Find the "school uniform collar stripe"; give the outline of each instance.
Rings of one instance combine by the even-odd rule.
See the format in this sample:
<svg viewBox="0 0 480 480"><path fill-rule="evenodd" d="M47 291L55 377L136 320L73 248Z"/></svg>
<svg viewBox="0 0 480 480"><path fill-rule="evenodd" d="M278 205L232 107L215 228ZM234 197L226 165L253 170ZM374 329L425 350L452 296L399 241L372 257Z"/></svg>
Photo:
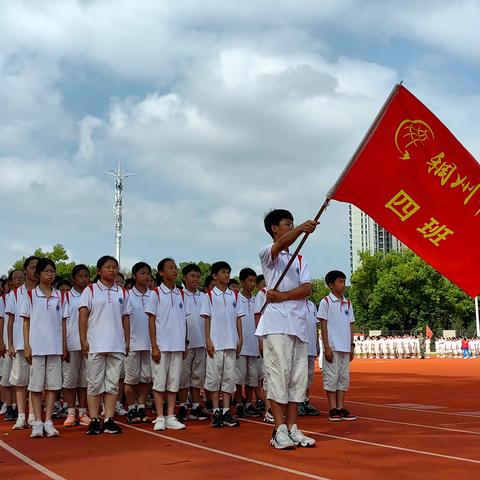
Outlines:
<svg viewBox="0 0 480 480"><path fill-rule="evenodd" d="M34 289L36 297L42 297L47 298L45 294L41 291L39 287L37 287ZM58 297L58 293L56 289L53 288L50 296L53 297Z"/></svg>
<svg viewBox="0 0 480 480"><path fill-rule="evenodd" d="M171 293L175 293L178 294L179 292L177 287L176 286L171 290L165 285L162 283L159 288L161 289L163 293L167 294Z"/></svg>
<svg viewBox="0 0 480 480"><path fill-rule="evenodd" d="M149 297L151 292L147 287L147 289L145 293L143 295L134 285L131 290L136 296L138 296L143 297L141 296Z"/></svg>
<svg viewBox="0 0 480 480"><path fill-rule="evenodd" d="M83 294L79 292L74 288L73 286L69 292L71 296L75 297L79 297Z"/></svg>
<svg viewBox="0 0 480 480"><path fill-rule="evenodd" d="M112 287L110 288L105 285L100 281L102 280L98 280L96 284L100 290L105 291L109 290L118 291L119 289L118 285L114 283Z"/></svg>
<svg viewBox="0 0 480 480"><path fill-rule="evenodd" d="M194 292L189 291L186 287L183 290L185 294L185 295L190 296L200 296L201 294L202 293L198 290L197 290Z"/></svg>
<svg viewBox="0 0 480 480"><path fill-rule="evenodd" d="M215 286L212 291L215 295L219 295L228 294L230 295L234 293L229 289L227 288L225 292L221 291L218 287Z"/></svg>
<svg viewBox="0 0 480 480"><path fill-rule="evenodd" d="M339 302L343 303L346 302L345 298L346 297L342 296L342 299L338 299L331 291L328 295L329 299L333 302Z"/></svg>

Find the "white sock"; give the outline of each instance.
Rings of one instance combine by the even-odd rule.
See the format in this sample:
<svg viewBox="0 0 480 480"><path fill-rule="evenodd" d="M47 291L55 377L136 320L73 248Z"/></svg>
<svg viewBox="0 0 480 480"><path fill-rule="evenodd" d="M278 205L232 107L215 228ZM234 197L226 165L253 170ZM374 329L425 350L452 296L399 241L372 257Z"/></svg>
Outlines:
<svg viewBox="0 0 480 480"><path fill-rule="evenodd" d="M86 408L79 408L78 411L79 411L79 415L81 416L85 414L86 414Z"/></svg>
<svg viewBox="0 0 480 480"><path fill-rule="evenodd" d="M34 413L29 413L28 419L31 420L35 420L35 416Z"/></svg>
<svg viewBox="0 0 480 480"><path fill-rule="evenodd" d="M186 407L186 403L180 403L179 406L182 407Z"/></svg>
<svg viewBox="0 0 480 480"><path fill-rule="evenodd" d="M145 409L145 404L138 404L137 407L139 409Z"/></svg>
<svg viewBox="0 0 480 480"><path fill-rule="evenodd" d="M199 403L193 403L192 408L195 409L199 407Z"/></svg>
<svg viewBox="0 0 480 480"><path fill-rule="evenodd" d="M230 409L228 408L223 408L223 414L227 413Z"/></svg>
<svg viewBox="0 0 480 480"><path fill-rule="evenodd" d="M136 405L135 404L133 405L129 405L128 408L128 412L129 412L136 409Z"/></svg>
<svg viewBox="0 0 480 480"><path fill-rule="evenodd" d="M245 406L245 408L247 408L251 406L253 404L251 402L247 402Z"/></svg>
<svg viewBox="0 0 480 480"><path fill-rule="evenodd" d="M18 420L23 420L21 419L25 420L26 416L25 413L19 413L18 416Z"/></svg>

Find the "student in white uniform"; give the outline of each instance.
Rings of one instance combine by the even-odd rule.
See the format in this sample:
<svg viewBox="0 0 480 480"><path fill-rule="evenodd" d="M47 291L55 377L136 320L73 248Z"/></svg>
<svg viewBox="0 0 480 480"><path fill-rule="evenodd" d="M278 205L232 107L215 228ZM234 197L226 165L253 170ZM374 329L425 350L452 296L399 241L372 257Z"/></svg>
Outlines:
<svg viewBox="0 0 480 480"><path fill-rule="evenodd" d="M307 299L307 316L308 356L308 378L305 401L299 404L298 415L301 416L319 416L320 412L312 405L310 403L310 392L314 379L315 365L315 361L320 352L318 328L319 326L319 321L316 317L317 308L311 300Z"/></svg>
<svg viewBox="0 0 480 480"><path fill-rule="evenodd" d="M145 311L152 293L148 288L148 283L152 273L150 266L144 262L139 262L132 266L132 277L135 283L129 291L129 300L131 312L130 317L130 349L125 359L125 392L128 408L127 422L131 424L138 423L146 423L150 421L146 413L146 399L152 379L149 328L148 316Z"/></svg>
<svg viewBox="0 0 480 480"><path fill-rule="evenodd" d="M157 282L159 286L152 291L148 304L145 311L149 319L149 330L151 346L153 389L157 417L154 421L154 431L161 431L168 429L180 430L185 428L184 424L178 421L174 413L176 397L179 390L183 359L186 355L187 343L187 317L190 313L186 307L183 291L176 287L177 269L175 261L169 257L159 261L157 268ZM167 418L163 414L163 403L166 396L167 404Z"/></svg>
<svg viewBox="0 0 480 480"><path fill-rule="evenodd" d="M24 353L26 361L31 365L30 370L28 389L31 393L35 422L30 436L34 438L43 437L45 432L47 437L59 436L59 432L54 426L52 420L53 408L58 390L62 390L62 357L66 358L67 348L65 326L63 319L68 317L68 307L63 294L52 287L56 273L56 268L54 262L47 258L42 258L37 262L35 272L40 284L35 289L27 291L27 299L23 302L20 314L24 321L23 329L24 341ZM45 422L42 422L42 395L45 390Z"/></svg>
<svg viewBox="0 0 480 480"><path fill-rule="evenodd" d="M205 294L199 290L201 275L201 270L199 266L193 263L187 265L182 269L185 300L190 314L187 318L187 337L188 345L186 357L183 361L181 374L179 395L180 405L177 415L177 419L182 422L186 419L193 420L207 420L210 418L201 403L201 390L204 386L206 365L205 332L205 322L200 313L203 300ZM192 399L192 407L189 413L186 404L189 391Z"/></svg>
<svg viewBox="0 0 480 480"><path fill-rule="evenodd" d="M87 390L87 399L91 420L87 431L87 435L97 435L103 432L111 434L121 433L121 428L114 422L114 414L118 393L120 374L126 353L129 349L130 335L129 316L131 312L129 304L128 291L114 283L119 269L118 261L113 257L107 255L100 258L96 266L99 279L96 283L89 285L82 293L79 309L79 327L81 347L86 360ZM102 393L105 410L105 418L102 426L98 417Z"/></svg>
<svg viewBox="0 0 480 480"><path fill-rule="evenodd" d="M27 292L37 286L37 278L35 274L35 269L39 258L35 256L31 256L24 261L23 268L26 279L25 284L10 293L5 310L6 315L8 315L8 325L7 329L8 337L8 348L9 356L13 359L9 383L15 387L18 413L18 417L12 429L22 429L27 427L26 412L27 388L29 381L30 367L25 359L24 350L23 327L23 320L19 314L27 297ZM29 402L29 410L28 425L33 426L35 418L31 404Z"/></svg>
<svg viewBox="0 0 480 480"><path fill-rule="evenodd" d="M245 314L242 318L242 348L236 362L236 414L238 418L251 417L262 418L262 414L257 410L253 404L253 398L254 390L258 385L258 363L257 359L259 355L258 341L255 335L256 326L254 314L255 312L255 297L253 294L256 284L256 274L254 270L250 268L244 268L239 273L239 277L241 286L241 290L238 296L239 307ZM245 406L242 402L242 393L243 387L245 390L245 397L246 401Z"/></svg>
<svg viewBox="0 0 480 480"><path fill-rule="evenodd" d="M349 365L354 357L353 330L355 319L351 302L344 297L346 276L343 272L335 270L327 273L325 277L325 283L331 291L320 303L317 316L321 323L321 327L325 359L323 371L323 385L328 397L329 407L329 420L334 422L341 421L355 421L357 417L344 408L345 395L349 388Z"/></svg>
<svg viewBox="0 0 480 480"><path fill-rule="evenodd" d="M214 410L211 427L215 428L240 426L239 421L234 418L230 411L231 398L235 390L236 358L240 353L243 341L242 332L242 323L241 318L246 314L242 310L236 294L227 288L230 277L231 267L227 262L221 261L213 264L211 268L211 272L216 284L213 290L207 292L202 304L201 314L205 321L205 333L207 353L205 388L210 391ZM220 391L223 395L223 411L219 404Z"/></svg>
<svg viewBox="0 0 480 480"><path fill-rule="evenodd" d="M62 365L63 381L63 396L64 400L67 404L67 417L64 422L64 427L69 428L79 424L79 425L88 427L91 420L87 412L87 395L86 362L81 349L79 330L79 308L82 294L84 290L88 285L90 280L90 271L86 265L79 264L74 267L72 271L73 287L66 295L69 314L66 320L66 335L68 355ZM76 401L78 393L78 417L76 413Z"/></svg>
<svg viewBox="0 0 480 480"><path fill-rule="evenodd" d="M289 248L304 232L313 233L318 222L309 220L297 227L294 226L292 214L288 211L276 209L269 212L264 219L264 225L273 242L261 248L259 255L267 287L267 299L268 303L257 328L256 335L263 338L264 365L268 383L268 397L271 401L273 414L275 419L275 426L270 444L277 449L289 449L297 446L310 447L315 445L315 439L305 436L298 428L296 423L299 403L303 402L308 381L308 349L306 299L312 293L311 280L305 260L300 256L294 259L291 267L287 272L278 289L274 290L275 286L291 257Z"/></svg>
<svg viewBox="0 0 480 480"><path fill-rule="evenodd" d="M3 352L4 358L2 373L2 378L0 383L3 401L5 406L4 421L13 421L16 417L16 401L14 388L10 382L10 378L13 360L8 353L8 315L6 312L8 298L12 291L18 289L25 281L25 274L23 270L17 269L10 272L8 278L8 282L10 286L10 292L3 295L4 308L3 311L3 328L0 329L0 333L2 336L3 346L0 350Z"/></svg>

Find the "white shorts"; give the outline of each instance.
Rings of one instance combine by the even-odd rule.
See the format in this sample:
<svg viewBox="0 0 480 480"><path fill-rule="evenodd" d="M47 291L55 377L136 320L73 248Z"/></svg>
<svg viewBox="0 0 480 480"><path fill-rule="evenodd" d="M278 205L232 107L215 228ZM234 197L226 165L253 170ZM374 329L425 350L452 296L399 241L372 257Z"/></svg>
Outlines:
<svg viewBox="0 0 480 480"><path fill-rule="evenodd" d="M308 357L307 353L308 343L301 341L298 337L286 334L269 334L264 337L263 345L265 376L268 382L267 398L275 401L281 404L286 404L290 402L299 403L304 402L308 376Z"/></svg>
<svg viewBox="0 0 480 480"><path fill-rule="evenodd" d="M158 363L152 360L153 391L162 392L168 391L171 392L178 392L180 385L180 379L182 368L183 352L161 352L160 362Z"/></svg>
<svg viewBox="0 0 480 480"><path fill-rule="evenodd" d="M54 391L62 389L62 364L61 355L34 355L32 358L32 364L30 368L30 374L28 388L29 391L37 393L41 393L45 390Z"/></svg>
<svg viewBox="0 0 480 480"><path fill-rule="evenodd" d="M11 387L10 378L13 363L13 359L7 354L6 354L3 360L2 374L2 378L0 384L1 387Z"/></svg>
<svg viewBox="0 0 480 480"><path fill-rule="evenodd" d="M12 365L10 377L9 381L12 386L21 387L27 387L29 383L30 370L30 366L25 359L24 352L23 350L18 350L15 355Z"/></svg>
<svg viewBox="0 0 480 480"><path fill-rule="evenodd" d="M120 375L121 369L124 362L125 354L121 353L90 353L86 361L87 391L88 394L94 396L106 393L114 395L118 394Z"/></svg>
<svg viewBox="0 0 480 480"><path fill-rule="evenodd" d="M130 385L138 385L139 383L143 383L147 384L152 382L151 353L148 349L143 351L130 351L125 359L125 384Z"/></svg>
<svg viewBox="0 0 480 480"><path fill-rule="evenodd" d="M86 369L86 362L84 357L82 351L72 351L68 353L70 357L69 362L62 362L63 382L63 388L69 389L82 388L87 388Z"/></svg>
<svg viewBox="0 0 480 480"><path fill-rule="evenodd" d="M235 380L236 364L236 353L235 349L229 349L216 351L215 350L213 358L207 355L206 364L206 369L205 388L210 391L215 392L220 391L232 394L234 393L236 384Z"/></svg>
<svg viewBox="0 0 480 480"><path fill-rule="evenodd" d="M202 346L197 348L192 348L187 350L187 357L183 360L181 377L180 382L180 388L183 389L191 387L196 388L202 388L204 384L206 371L206 349Z"/></svg>
<svg viewBox="0 0 480 480"><path fill-rule="evenodd" d="M315 364L316 356L308 356L308 370L307 387L308 389L312 385L314 378L315 368Z"/></svg>
<svg viewBox="0 0 480 480"><path fill-rule="evenodd" d="M236 360L236 385L245 385L251 387L258 387L258 366L257 357L253 356L240 355Z"/></svg>
<svg viewBox="0 0 480 480"><path fill-rule="evenodd" d="M323 364L323 386L326 391L334 392L338 390L343 391L347 391L349 387L349 373L350 353L346 352L333 352L333 362L328 362L325 358Z"/></svg>

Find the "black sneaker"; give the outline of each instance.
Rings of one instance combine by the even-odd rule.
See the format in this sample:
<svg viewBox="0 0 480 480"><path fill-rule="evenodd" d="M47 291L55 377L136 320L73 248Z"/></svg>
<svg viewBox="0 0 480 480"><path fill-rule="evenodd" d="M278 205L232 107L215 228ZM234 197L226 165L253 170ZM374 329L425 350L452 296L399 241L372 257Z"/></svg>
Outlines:
<svg viewBox="0 0 480 480"><path fill-rule="evenodd" d="M304 404L304 408L308 416L320 416L320 411L319 411L312 405L307 401L305 401Z"/></svg>
<svg viewBox="0 0 480 480"><path fill-rule="evenodd" d="M239 418L245 418L245 409L242 403L238 403L236 407L236 417Z"/></svg>
<svg viewBox="0 0 480 480"><path fill-rule="evenodd" d="M151 423L151 419L148 416L145 408L138 408L137 411L138 418L139 418L141 423Z"/></svg>
<svg viewBox="0 0 480 480"><path fill-rule="evenodd" d="M15 420L16 417L14 408L11 406L7 406L6 412L4 416L4 421L11 421Z"/></svg>
<svg viewBox="0 0 480 480"><path fill-rule="evenodd" d="M94 417L96 418L92 418L87 430L86 434L89 435L99 435L101 432L101 425L99 420L98 417Z"/></svg>
<svg viewBox="0 0 480 480"><path fill-rule="evenodd" d="M249 405L245 410L245 414L247 417L251 417L258 418L262 417L262 415L253 405Z"/></svg>
<svg viewBox="0 0 480 480"><path fill-rule="evenodd" d="M136 408L133 409L128 411L127 418L127 423L130 424L136 424L141 423L141 420L138 414L138 412Z"/></svg>
<svg viewBox="0 0 480 480"><path fill-rule="evenodd" d="M224 424L223 419L223 415L221 409L217 409L214 413L212 419L211 427L214 428L222 428Z"/></svg>
<svg viewBox="0 0 480 480"><path fill-rule="evenodd" d="M197 406L197 407L191 410L188 419L195 420L207 420L210 418L208 414L203 410L202 406Z"/></svg>
<svg viewBox="0 0 480 480"><path fill-rule="evenodd" d="M342 417L338 409L331 409L329 412L329 421L336 422L338 422L342 420Z"/></svg>
<svg viewBox="0 0 480 480"><path fill-rule="evenodd" d="M178 421L184 423L187 417L188 410L187 409L185 406L181 406L178 410L176 417Z"/></svg>
<svg viewBox="0 0 480 480"><path fill-rule="evenodd" d="M338 410L340 416L342 421L353 421L357 420L357 416L354 415L344 408Z"/></svg>
<svg viewBox="0 0 480 480"><path fill-rule="evenodd" d="M260 412L266 412L266 405L264 401L260 398L256 401L255 405L255 409Z"/></svg>
<svg viewBox="0 0 480 480"><path fill-rule="evenodd" d="M122 429L116 424L113 418L109 418L103 423L102 430L104 433L113 434L118 434L122 433Z"/></svg>
<svg viewBox="0 0 480 480"><path fill-rule="evenodd" d="M213 404L211 399L207 399L205 403L205 410L208 412L213 412Z"/></svg>
<svg viewBox="0 0 480 480"><path fill-rule="evenodd" d="M238 427L240 426L240 422L233 417L229 409L228 411L223 414L223 425L225 425L229 427Z"/></svg>

